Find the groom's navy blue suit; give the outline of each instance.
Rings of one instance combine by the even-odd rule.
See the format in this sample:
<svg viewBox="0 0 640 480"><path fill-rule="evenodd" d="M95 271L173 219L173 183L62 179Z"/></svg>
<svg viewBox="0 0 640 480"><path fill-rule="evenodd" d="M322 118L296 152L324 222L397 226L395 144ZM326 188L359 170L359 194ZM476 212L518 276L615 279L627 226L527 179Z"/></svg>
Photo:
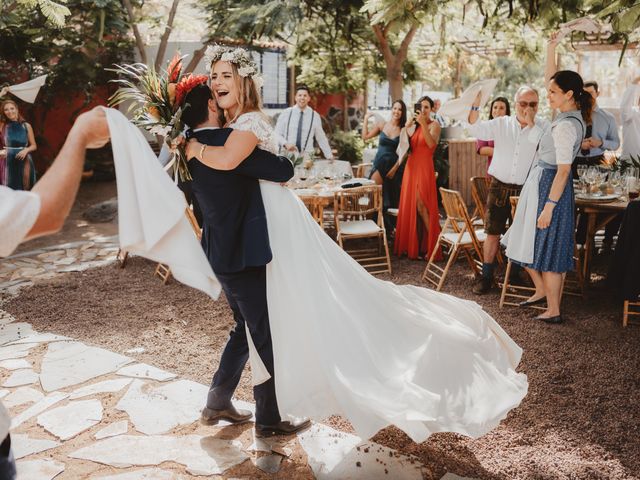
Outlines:
<svg viewBox="0 0 640 480"><path fill-rule="evenodd" d="M265 212L258 179L280 182L285 182L293 176L293 166L289 160L256 148L238 167L230 171L215 170L194 159L189 160L189 169L193 178L192 187L203 214L203 230L202 243L213 270L221 284L234 315L236 325L223 352L218 370L214 375L207 399L207 408L221 410L230 406L232 395L237 386L248 357L248 346L245 328L246 323L257 351L271 376L270 380L254 387L254 395L256 402L256 424L273 425L280 422L274 383L273 352L270 332L266 293L266 265L272 258L269 242ZM201 129L190 134L201 143L216 146L223 146L233 129Z"/></svg>

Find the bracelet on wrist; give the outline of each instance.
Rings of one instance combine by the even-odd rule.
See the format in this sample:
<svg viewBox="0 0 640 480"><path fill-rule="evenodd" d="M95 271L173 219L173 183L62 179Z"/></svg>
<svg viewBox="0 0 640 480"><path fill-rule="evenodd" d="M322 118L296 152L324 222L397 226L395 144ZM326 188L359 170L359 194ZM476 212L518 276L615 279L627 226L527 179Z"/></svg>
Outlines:
<svg viewBox="0 0 640 480"><path fill-rule="evenodd" d="M201 148L199 153L199 157L200 161L203 161L203 158L204 152L207 146L206 144L203 144Z"/></svg>
<svg viewBox="0 0 640 480"><path fill-rule="evenodd" d="M480 107L478 106L471 106L471 111L479 111Z"/></svg>
<svg viewBox="0 0 640 480"><path fill-rule="evenodd" d="M554 205L554 206L558 204L558 201L555 201L550 198L548 198L546 202L546 203L550 203Z"/></svg>

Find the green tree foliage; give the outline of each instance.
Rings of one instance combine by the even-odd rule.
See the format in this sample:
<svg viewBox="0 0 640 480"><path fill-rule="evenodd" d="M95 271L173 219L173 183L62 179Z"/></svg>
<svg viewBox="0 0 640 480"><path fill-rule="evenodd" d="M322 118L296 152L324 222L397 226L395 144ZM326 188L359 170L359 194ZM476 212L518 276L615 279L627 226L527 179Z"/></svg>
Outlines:
<svg viewBox="0 0 640 480"><path fill-rule="evenodd" d="M42 10L34 8L30 2L18 2L8 15L3 14L0 20L0 83L9 83L45 73L49 74L48 86L41 100L46 101L48 96L59 95L69 92L84 92L89 99L96 86L105 85L111 77L103 68L130 58L131 44L128 38L129 27L125 12L119 0L68 0L69 12L64 28L53 24Z"/></svg>
<svg viewBox="0 0 640 480"><path fill-rule="evenodd" d="M16 0L6 2L4 1L0 2L0 6L2 13L0 17L0 27L3 23L15 20L15 16L20 14L20 11L26 9L32 11L38 9L42 15L46 18L49 24L59 28L64 26L66 18L71 14L70 10L64 4L67 0L58 0L57 2L52 0Z"/></svg>

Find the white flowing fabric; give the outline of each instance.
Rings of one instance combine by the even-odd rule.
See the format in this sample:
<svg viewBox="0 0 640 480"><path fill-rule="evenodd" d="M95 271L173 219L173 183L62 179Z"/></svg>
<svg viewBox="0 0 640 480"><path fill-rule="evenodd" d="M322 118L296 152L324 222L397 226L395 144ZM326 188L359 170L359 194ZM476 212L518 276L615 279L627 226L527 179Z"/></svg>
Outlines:
<svg viewBox="0 0 640 480"><path fill-rule="evenodd" d="M274 356L276 394L281 413L320 420L337 413L348 419L362 438L368 438L387 425L396 425L417 442L423 441L433 432L451 431L475 437L485 434L497 425L527 395L527 376L515 371L523 352L498 324L476 303L415 286L400 286L373 277L336 244L315 222L304 205L292 191L278 184L262 181L260 185L267 217L268 230L273 259L267 266L267 297ZM245 119L261 123L258 115L246 113ZM265 140L260 147L273 151L275 147ZM252 121L244 121L239 128L250 129ZM257 125L253 133L263 129Z"/></svg>
<svg viewBox="0 0 640 480"><path fill-rule="evenodd" d="M8 87L9 92L16 96L22 100L29 103L34 103L40 89L45 83L47 75L42 75L26 82L25 82Z"/></svg>
<svg viewBox="0 0 640 480"><path fill-rule="evenodd" d="M470 110L475 99L479 92L481 92L481 100L479 108L482 109L489 100L497 84L498 79L488 79L473 83L463 92L460 98L449 100L443 104L438 113L443 116L463 122L467 121Z"/></svg>
<svg viewBox="0 0 640 480"><path fill-rule="evenodd" d="M125 251L142 256L169 266L172 274L178 281L204 292L214 299L219 297L221 286L216 278L185 214L187 206L184 195L163 169L141 132L118 110L104 108L109 126L117 179L119 235L120 247Z"/></svg>
<svg viewBox="0 0 640 480"><path fill-rule="evenodd" d="M519 195L518 206L515 213L512 224L500 241L506 248L506 257L525 264L529 264L533 263L536 232L537 228L539 183L542 172L542 169L536 164L532 169ZM537 157L533 161L537 161Z"/></svg>

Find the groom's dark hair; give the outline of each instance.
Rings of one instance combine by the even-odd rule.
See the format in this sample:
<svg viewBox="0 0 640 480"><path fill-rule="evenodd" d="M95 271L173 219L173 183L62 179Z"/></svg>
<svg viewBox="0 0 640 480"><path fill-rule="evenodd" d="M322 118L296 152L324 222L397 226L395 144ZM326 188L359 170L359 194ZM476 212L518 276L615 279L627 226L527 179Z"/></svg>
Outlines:
<svg viewBox="0 0 640 480"><path fill-rule="evenodd" d="M204 84L199 84L189 91L185 98L182 116L182 120L191 130L204 122L208 119L208 100L213 98L212 92L208 86Z"/></svg>

